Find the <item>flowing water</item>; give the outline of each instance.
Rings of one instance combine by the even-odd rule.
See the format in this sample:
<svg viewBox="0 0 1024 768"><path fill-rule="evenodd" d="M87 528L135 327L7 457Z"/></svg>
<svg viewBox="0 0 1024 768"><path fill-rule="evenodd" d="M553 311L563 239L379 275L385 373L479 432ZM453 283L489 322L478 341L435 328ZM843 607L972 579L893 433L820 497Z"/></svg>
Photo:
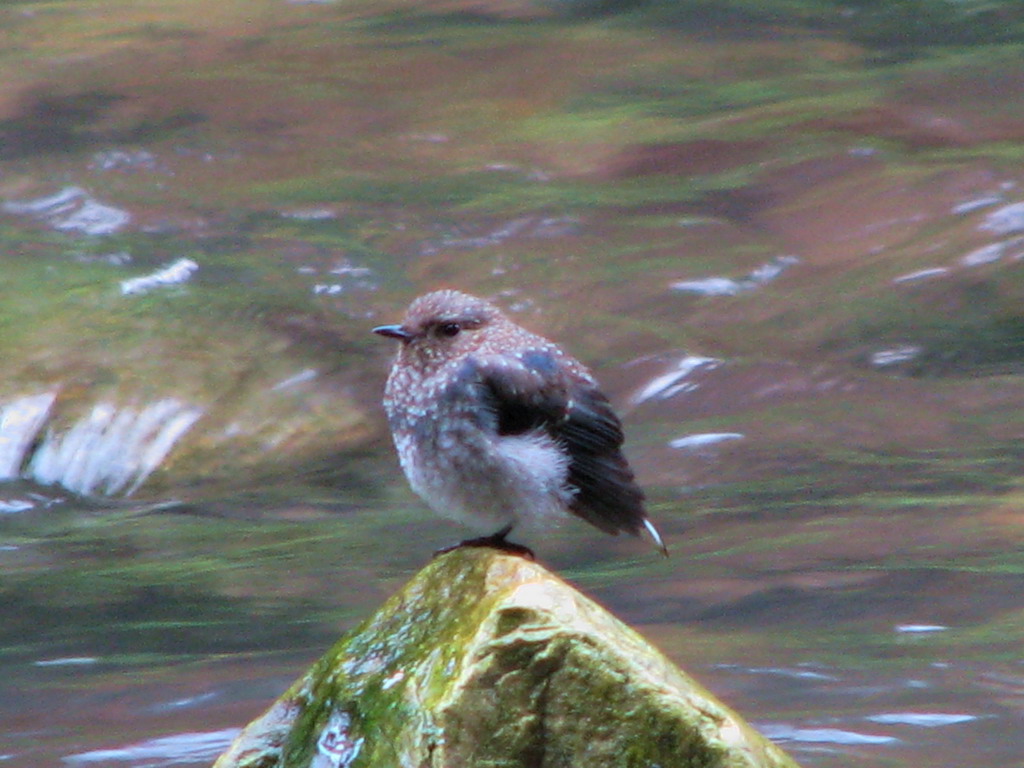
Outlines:
<svg viewBox="0 0 1024 768"><path fill-rule="evenodd" d="M393 1L82 3L0 3L0 602L0 762L5 766L204 766L338 638L465 531L431 516L404 486L378 405L391 348L368 329L395 320L413 295L444 284L493 297L526 325L561 341L594 368L624 416L630 453L672 557L572 522L535 546L541 560L622 617L806 766L1014 766L1024 761L1024 449L1024 17L1016 2L585 2Z"/></svg>

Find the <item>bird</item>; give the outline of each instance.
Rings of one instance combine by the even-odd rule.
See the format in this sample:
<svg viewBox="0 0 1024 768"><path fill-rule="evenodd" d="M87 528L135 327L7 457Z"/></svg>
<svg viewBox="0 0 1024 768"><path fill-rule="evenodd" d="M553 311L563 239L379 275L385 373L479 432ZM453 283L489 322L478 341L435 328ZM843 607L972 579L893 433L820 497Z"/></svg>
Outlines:
<svg viewBox="0 0 1024 768"><path fill-rule="evenodd" d="M376 326L372 332L401 342L385 385L383 404L401 466L413 491L437 514L491 534L466 540L455 546L489 546L534 558L530 549L506 539L515 526L539 532L575 515L608 534L646 536L663 555L669 554L666 545L645 511L644 495L622 451L624 436L621 422L590 371L557 344L518 325L492 302L453 289L425 293L408 306L401 324Z"/></svg>

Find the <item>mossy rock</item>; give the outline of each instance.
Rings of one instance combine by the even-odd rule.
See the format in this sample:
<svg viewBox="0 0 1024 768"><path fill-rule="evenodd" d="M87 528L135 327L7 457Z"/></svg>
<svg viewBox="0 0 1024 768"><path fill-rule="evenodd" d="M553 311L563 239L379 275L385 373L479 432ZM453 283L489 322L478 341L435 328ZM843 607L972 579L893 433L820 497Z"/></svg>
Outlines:
<svg viewBox="0 0 1024 768"><path fill-rule="evenodd" d="M346 636L264 714L245 729L214 768L305 768L309 766L405 766L517 768L664 766L714 768L796 768L796 764L628 627L536 563L486 549L461 549L434 560L375 614Z"/></svg>
<svg viewBox="0 0 1024 768"><path fill-rule="evenodd" d="M796 764L615 617L534 562L484 549L461 549L434 560L366 622L345 636L262 716L249 725L214 768L294 768L310 766L402 766L518 768L661 766L715 768L796 768Z"/></svg>

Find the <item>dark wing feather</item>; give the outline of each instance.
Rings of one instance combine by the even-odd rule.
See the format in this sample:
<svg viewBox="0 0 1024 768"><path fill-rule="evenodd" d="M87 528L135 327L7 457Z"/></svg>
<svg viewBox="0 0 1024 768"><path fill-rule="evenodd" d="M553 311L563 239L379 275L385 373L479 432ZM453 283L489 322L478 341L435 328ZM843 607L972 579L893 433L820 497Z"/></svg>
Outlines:
<svg viewBox="0 0 1024 768"><path fill-rule="evenodd" d="M608 400L590 379L577 374L545 350L517 355L483 358L473 363L485 408L492 416L494 429L501 435L520 434L536 428L545 429L569 454L568 482L574 490L571 511L602 530L614 534L624 530L637 536L644 527L643 495L621 450L624 438L621 425Z"/></svg>
<svg viewBox="0 0 1024 768"><path fill-rule="evenodd" d="M603 530L613 533L623 530L639 535L645 516L643 503L644 494L635 481L634 475L621 450L624 439L620 422L606 397L590 383L582 382L575 386L566 419L552 432L568 449L570 454L569 481L578 491L570 507L572 511Z"/></svg>

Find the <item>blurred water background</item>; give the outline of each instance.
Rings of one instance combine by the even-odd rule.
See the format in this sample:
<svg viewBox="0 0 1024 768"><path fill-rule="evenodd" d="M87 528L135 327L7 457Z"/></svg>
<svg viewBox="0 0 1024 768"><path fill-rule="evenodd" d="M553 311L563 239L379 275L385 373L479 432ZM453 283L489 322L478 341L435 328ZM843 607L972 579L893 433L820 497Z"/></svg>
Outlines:
<svg viewBox="0 0 1024 768"><path fill-rule="evenodd" d="M0 758L6 766L204 766L335 640L464 530L436 519L405 488L378 405L392 346L368 333L423 291L446 285L489 296L591 365L625 416L629 450L673 557L574 523L537 546L540 559L631 623L806 766L1009 766L1024 756L1024 487L1024 10L1016 0L432 0L4 1L0 6Z"/></svg>

